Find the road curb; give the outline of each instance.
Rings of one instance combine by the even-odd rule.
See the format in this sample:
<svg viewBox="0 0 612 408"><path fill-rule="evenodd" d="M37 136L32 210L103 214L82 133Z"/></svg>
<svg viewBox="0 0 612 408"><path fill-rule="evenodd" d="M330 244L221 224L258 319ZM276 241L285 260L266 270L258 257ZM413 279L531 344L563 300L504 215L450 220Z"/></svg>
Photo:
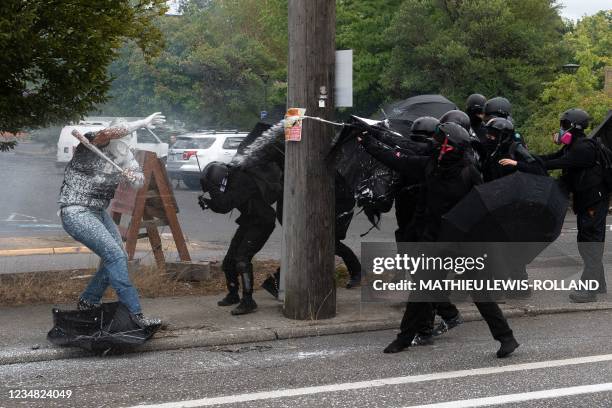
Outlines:
<svg viewBox="0 0 612 408"><path fill-rule="evenodd" d="M0 250L0 257L28 256L35 255L52 255L67 254L71 254L92 253L89 249L83 246L75 246L71 247L61 247L39 248L16 249Z"/></svg>
<svg viewBox="0 0 612 408"><path fill-rule="evenodd" d="M227 330L212 333L208 331L197 329L180 329L161 332L160 336L140 347L130 353L172 350L207 347L219 347L238 344L321 336L396 329L399 323L398 319L380 319L382 320L362 321L344 323L318 324L290 327ZM0 366L5 365L88 357L95 357L94 354L76 348L55 348L46 345L42 347L38 345L33 346L6 348L0 351ZM526 317L542 315L591 311L612 310L611 305L584 304L571 306L538 308L529 306L523 308L509 309L504 310L504 315L508 318ZM466 322L483 320L477 311L471 310L461 313Z"/></svg>

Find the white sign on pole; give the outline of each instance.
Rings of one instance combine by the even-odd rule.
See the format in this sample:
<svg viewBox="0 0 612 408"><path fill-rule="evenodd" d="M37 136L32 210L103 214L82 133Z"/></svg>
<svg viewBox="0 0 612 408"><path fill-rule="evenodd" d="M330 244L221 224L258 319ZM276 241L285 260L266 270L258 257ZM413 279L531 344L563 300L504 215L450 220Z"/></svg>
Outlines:
<svg viewBox="0 0 612 408"><path fill-rule="evenodd" d="M335 107L353 107L353 50L341 50L336 51L335 72Z"/></svg>

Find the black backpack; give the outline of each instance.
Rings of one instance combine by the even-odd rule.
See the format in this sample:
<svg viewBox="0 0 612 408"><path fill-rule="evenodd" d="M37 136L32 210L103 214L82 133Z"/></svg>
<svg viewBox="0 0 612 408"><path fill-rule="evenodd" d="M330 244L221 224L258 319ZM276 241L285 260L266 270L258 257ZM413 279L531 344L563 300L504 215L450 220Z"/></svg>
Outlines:
<svg viewBox="0 0 612 408"><path fill-rule="evenodd" d="M595 143L597 155L597 165L599 165L601 169L602 175L602 180L604 185L608 191L612 191L612 150L602 143L601 139L597 138L592 138L593 142Z"/></svg>

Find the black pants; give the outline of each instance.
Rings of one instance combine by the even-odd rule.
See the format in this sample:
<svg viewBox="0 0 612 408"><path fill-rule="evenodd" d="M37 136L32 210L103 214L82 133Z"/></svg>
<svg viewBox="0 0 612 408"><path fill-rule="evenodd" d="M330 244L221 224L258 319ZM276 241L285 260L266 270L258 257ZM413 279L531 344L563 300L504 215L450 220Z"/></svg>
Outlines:
<svg viewBox="0 0 612 408"><path fill-rule="evenodd" d="M361 266L360 262L358 258L348 246L343 243L339 240L336 240L335 245L335 254L340 257L341 257L347 268L351 279L356 280L360 280L361 274Z"/></svg>
<svg viewBox="0 0 612 408"><path fill-rule="evenodd" d="M417 333L427 334L431 334L432 328L432 319L435 305L442 303L420 302L408 302L400 326L400 332L397 337L409 344ZM491 302L474 302L479 312L487 324L494 339L500 341L512 337L513 333L509 326L507 321L497 303Z"/></svg>
<svg viewBox="0 0 612 408"><path fill-rule="evenodd" d="M606 287L605 275L602 260L604 249L606 222L606 218L608 211L608 199L606 198L584 211L577 213L577 226L578 232L577 237L579 253L583 260L583 270L581 280L598 280L601 289Z"/></svg>
<svg viewBox="0 0 612 408"><path fill-rule="evenodd" d="M243 296L250 297L253 291L253 270L251 261L255 254L260 251L267 241L274 229L274 221L270 224L247 224L239 226L231 241L229 248L223 261L222 266L226 279L227 288L229 292L237 294L239 287L238 277L242 278L243 290Z"/></svg>

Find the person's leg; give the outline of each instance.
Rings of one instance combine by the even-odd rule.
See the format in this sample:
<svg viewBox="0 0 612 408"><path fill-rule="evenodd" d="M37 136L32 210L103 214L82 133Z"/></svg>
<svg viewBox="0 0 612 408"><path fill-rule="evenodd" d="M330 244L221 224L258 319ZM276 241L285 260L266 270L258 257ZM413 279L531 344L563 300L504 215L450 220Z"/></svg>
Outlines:
<svg viewBox="0 0 612 408"><path fill-rule="evenodd" d="M101 262L98 272L94 276L90 282L84 293L93 295L94 293L101 292L101 297L110 284L108 272L105 267L105 263ZM104 211L102 214L102 223L109 232L115 241L120 247L124 248L123 240L117 226L108 212Z"/></svg>
<svg viewBox="0 0 612 408"><path fill-rule="evenodd" d="M480 314L486 322L493 337L493 338L501 343L500 348L497 352L497 356L501 358L505 357L512 353L519 345L513 335L513 333L509 325L497 303L493 302L474 302Z"/></svg>
<svg viewBox="0 0 612 408"><path fill-rule="evenodd" d="M350 248L339 240L336 240L335 245L335 254L340 257L341 257L346 266L349 273L350 279L349 284L347 284L347 288L358 286L361 280L361 265L359 260Z"/></svg>
<svg viewBox="0 0 612 408"><path fill-rule="evenodd" d="M583 260L583 270L581 278L582 281L595 280L599 282L599 286L602 292L606 290L606 285L604 269L602 260L604 249L606 218L608 210L608 199L601 201L584 212L577 214L577 219L578 233L577 237L579 253ZM596 300L596 293L585 291L578 291L570 294L570 299L579 302L592 301Z"/></svg>
<svg viewBox="0 0 612 408"><path fill-rule="evenodd" d="M400 333L398 333L397 338L384 349L384 353L396 353L401 351L410 346L417 333L422 332L426 332L428 329L430 320L433 313L433 308L431 303L427 302L412 302L408 301L400 326Z"/></svg>
<svg viewBox="0 0 612 408"><path fill-rule="evenodd" d="M118 244L114 236L106 227L103 221L104 217L104 210L94 210L83 207L65 207L62 212L62 223L67 233L98 255L102 260L108 281L103 278L96 279L96 286L89 285L87 291L83 293L82 297L94 303L99 301L108 283L112 286L121 302L134 314L141 314L141 309L138 294L129 279L127 267L127 257L122 245Z"/></svg>
<svg viewBox="0 0 612 408"><path fill-rule="evenodd" d="M232 314L237 315L249 313L256 310L257 306L256 302L252 299L254 278L253 271L252 260L256 253L260 251L267 241L274 229L274 218L268 224L261 223L241 226L244 228L244 234L240 245L235 253L236 271L240 277L243 285L241 302L236 308L232 310Z"/></svg>
<svg viewBox="0 0 612 408"><path fill-rule="evenodd" d="M218 302L218 306L228 306L239 303L240 299L238 294L239 290L239 285L238 274L236 270L236 260L235 258L239 248L242 244L244 233L244 228L240 225L231 240L230 245L222 263L222 269L225 275L226 281L226 286L228 290L228 294L223 299Z"/></svg>

